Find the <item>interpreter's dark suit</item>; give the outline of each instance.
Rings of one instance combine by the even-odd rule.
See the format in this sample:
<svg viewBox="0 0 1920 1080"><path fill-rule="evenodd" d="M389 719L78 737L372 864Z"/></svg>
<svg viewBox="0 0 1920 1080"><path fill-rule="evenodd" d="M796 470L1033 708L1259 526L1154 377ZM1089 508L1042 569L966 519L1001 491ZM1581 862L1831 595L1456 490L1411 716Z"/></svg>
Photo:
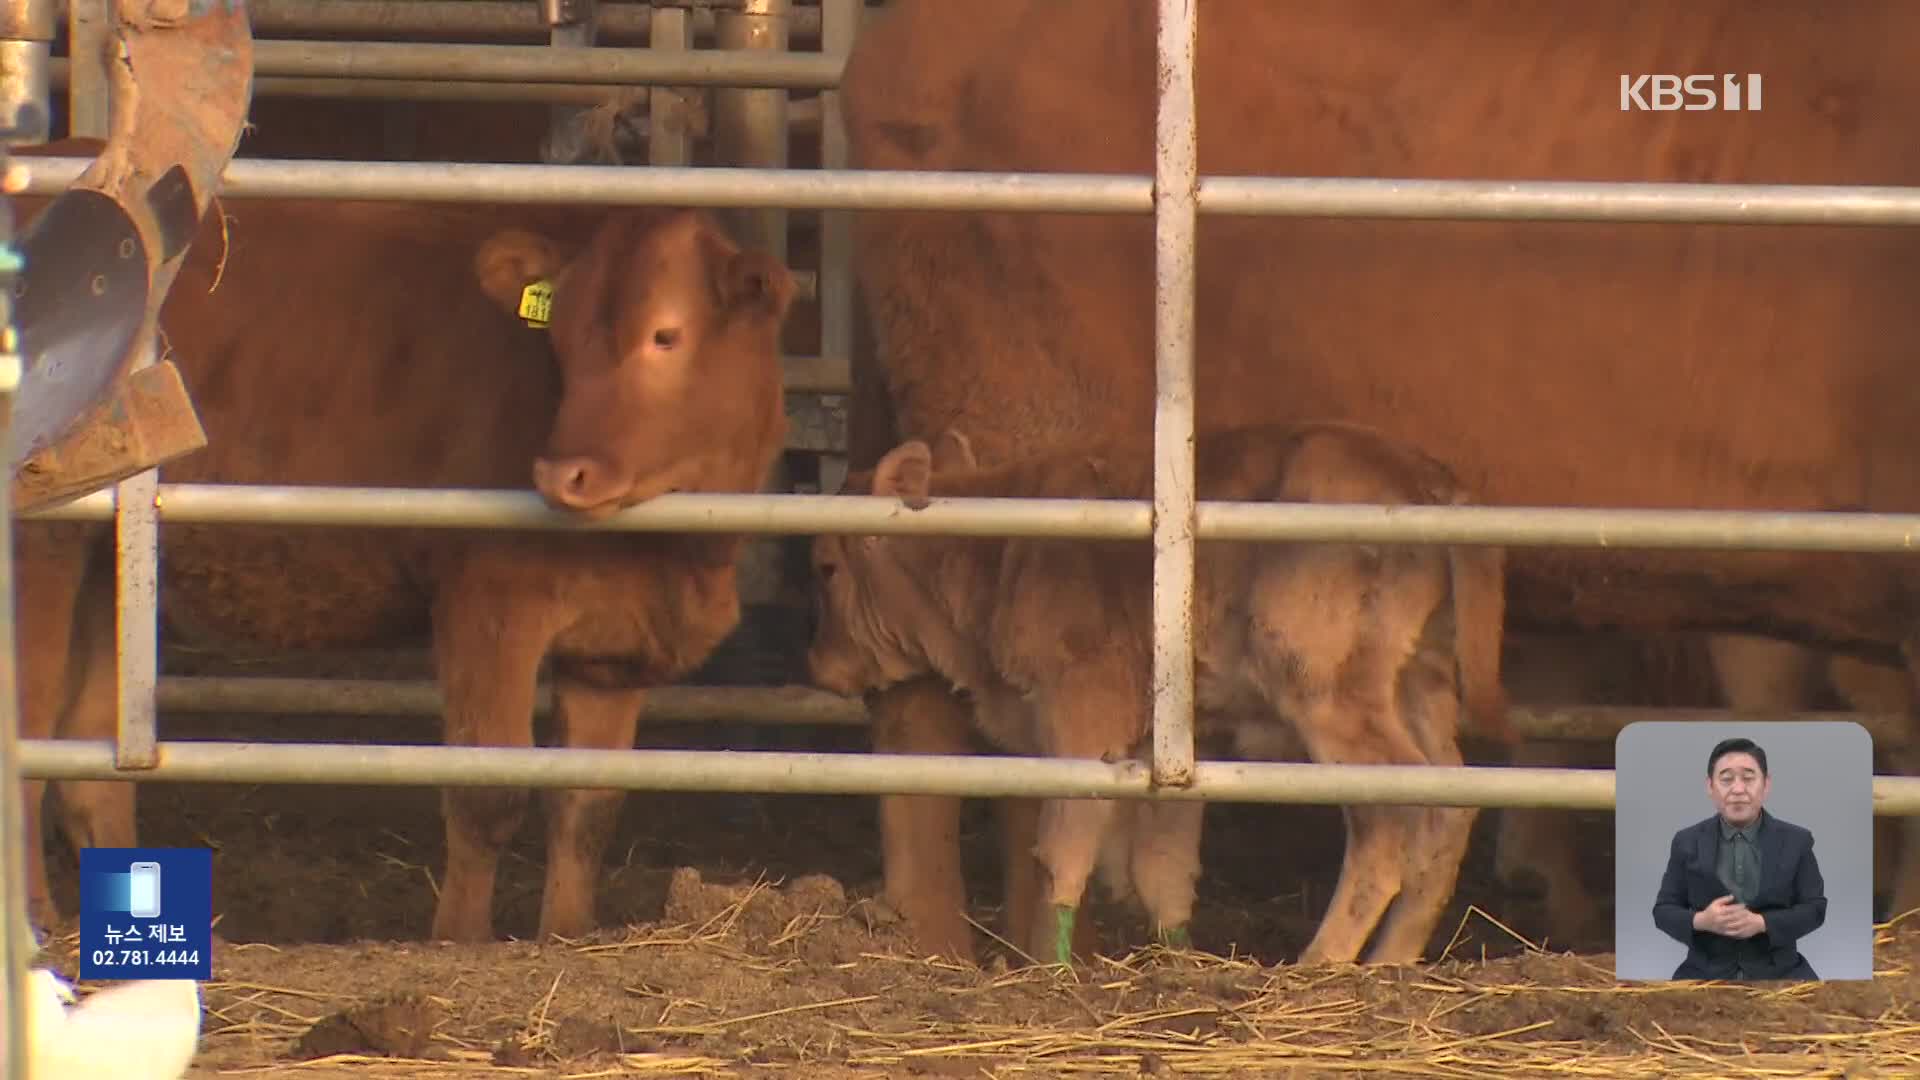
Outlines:
<svg viewBox="0 0 1920 1080"><path fill-rule="evenodd" d="M1671 976L1676 979L1817 981L1818 977L1797 948L1797 942L1823 925L1827 903L1810 831L1773 816L1763 809L1757 845L1760 855L1759 887L1748 907L1765 919L1766 930L1744 941L1692 928L1692 916L1731 891L1718 877L1717 866L1722 833L1718 814L1677 831L1672 839L1669 860L1652 910L1658 929L1688 947L1687 956Z"/></svg>

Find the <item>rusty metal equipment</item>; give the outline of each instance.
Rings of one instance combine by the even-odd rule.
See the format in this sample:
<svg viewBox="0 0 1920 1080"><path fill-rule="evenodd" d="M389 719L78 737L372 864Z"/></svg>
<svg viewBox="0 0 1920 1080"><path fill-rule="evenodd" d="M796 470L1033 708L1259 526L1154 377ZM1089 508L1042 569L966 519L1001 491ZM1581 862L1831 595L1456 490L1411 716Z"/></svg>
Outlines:
<svg viewBox="0 0 1920 1080"><path fill-rule="evenodd" d="M20 243L24 266L13 292L24 367L6 447L14 509L25 511L77 497L156 467L204 445L205 436L176 368L165 360L134 370L154 340L159 309L238 144L251 101L253 38L240 0L110 0L97 57L75 48L76 59L104 69L112 107L106 138L92 164L24 230Z"/></svg>

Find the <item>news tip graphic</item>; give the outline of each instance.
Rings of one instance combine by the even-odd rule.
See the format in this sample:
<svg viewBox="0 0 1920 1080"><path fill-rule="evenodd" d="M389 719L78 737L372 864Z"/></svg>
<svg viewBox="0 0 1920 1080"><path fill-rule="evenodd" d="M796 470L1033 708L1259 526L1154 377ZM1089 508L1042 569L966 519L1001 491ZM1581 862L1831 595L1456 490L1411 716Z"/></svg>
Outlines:
<svg viewBox="0 0 1920 1080"><path fill-rule="evenodd" d="M83 848L80 853L80 979L211 979L211 850L206 848Z"/></svg>

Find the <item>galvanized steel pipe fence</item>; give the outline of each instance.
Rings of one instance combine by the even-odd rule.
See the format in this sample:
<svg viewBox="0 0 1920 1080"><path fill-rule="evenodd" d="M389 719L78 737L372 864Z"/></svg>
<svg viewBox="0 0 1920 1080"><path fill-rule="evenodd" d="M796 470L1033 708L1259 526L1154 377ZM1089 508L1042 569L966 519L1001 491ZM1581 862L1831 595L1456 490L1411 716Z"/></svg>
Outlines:
<svg viewBox="0 0 1920 1080"><path fill-rule="evenodd" d="M1786 186L1197 177L1193 0L1160 0L1154 176L849 171L835 109L822 110L826 169L688 168L670 152L650 168L237 160L228 170L223 196L542 202L678 203L716 207L832 210L822 249L846 258L845 211L891 209L1154 214L1156 222L1156 475L1151 501L944 499L917 513L884 499L788 495L668 496L591 526L549 512L530 492L157 485L152 474L37 517L118 521L122 599L122 726L116 742L23 741L23 770L34 778L593 787L798 793L1101 796L1281 802L1610 808L1612 771L1194 762L1192 727L1191 591L1197 539L1306 540L1739 550L1914 551L1920 516L1484 507L1285 506L1196 502L1193 480L1194 231L1198 213L1441 219L1920 225L1920 189ZM1154 751L1151 763L934 756L165 742L154 740L154 520L298 525L797 533L815 532L1130 538L1154 541ZM353 63L331 54L262 48L286 73L551 77L563 65L584 81L659 80L767 87L833 87L850 40L859 0L826 0L820 23L825 56L674 56L543 52L421 52L414 46L372 50ZM1876 778L1876 812L1920 815L1920 778ZM819 284L832 334L850 338L848 278L823 270ZM28 191L53 194L80 172L84 160L35 159ZM73 94L89 82L73 69Z"/></svg>

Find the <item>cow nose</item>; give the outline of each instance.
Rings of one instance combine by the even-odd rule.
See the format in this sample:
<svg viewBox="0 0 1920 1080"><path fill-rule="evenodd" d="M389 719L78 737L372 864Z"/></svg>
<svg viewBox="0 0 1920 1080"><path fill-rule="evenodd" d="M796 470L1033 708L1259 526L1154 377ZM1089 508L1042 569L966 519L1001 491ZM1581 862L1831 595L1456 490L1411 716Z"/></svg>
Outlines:
<svg viewBox="0 0 1920 1080"><path fill-rule="evenodd" d="M571 457L556 459L536 459L533 468L534 485L547 501L559 508L573 510L590 510L608 502L617 494L614 471L603 463L591 457Z"/></svg>

